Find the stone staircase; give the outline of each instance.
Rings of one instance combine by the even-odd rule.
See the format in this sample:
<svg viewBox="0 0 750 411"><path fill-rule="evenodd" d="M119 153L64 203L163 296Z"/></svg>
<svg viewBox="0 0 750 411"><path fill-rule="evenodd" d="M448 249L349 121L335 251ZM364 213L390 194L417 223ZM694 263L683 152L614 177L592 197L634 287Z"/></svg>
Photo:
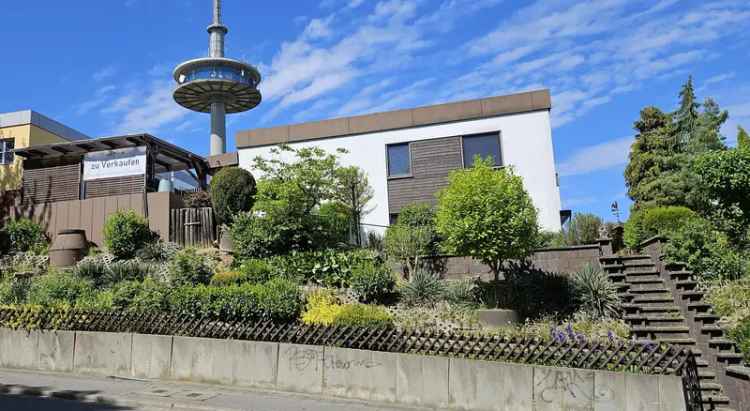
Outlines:
<svg viewBox="0 0 750 411"><path fill-rule="evenodd" d="M703 403L706 410L747 410L748 404L744 404L743 395L736 393L736 385L726 373L750 375L749 370L742 365L743 357L733 342L727 339L718 323L720 317L713 313L710 304L703 301L703 293L697 290L698 283L682 264L665 265L647 255L600 257L600 263L604 271L617 286L623 305L625 321L630 325L633 334L637 340L661 342L689 348L696 356L698 366Z"/></svg>

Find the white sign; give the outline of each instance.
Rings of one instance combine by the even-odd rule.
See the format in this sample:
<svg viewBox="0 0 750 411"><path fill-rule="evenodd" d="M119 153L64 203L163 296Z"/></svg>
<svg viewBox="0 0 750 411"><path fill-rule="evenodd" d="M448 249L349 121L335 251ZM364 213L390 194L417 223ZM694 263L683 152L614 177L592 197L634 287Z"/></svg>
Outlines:
<svg viewBox="0 0 750 411"><path fill-rule="evenodd" d="M146 170L146 147L140 147L126 148L90 153L85 155L83 162L84 166L83 173L83 181L107 178L137 175L145 174Z"/></svg>

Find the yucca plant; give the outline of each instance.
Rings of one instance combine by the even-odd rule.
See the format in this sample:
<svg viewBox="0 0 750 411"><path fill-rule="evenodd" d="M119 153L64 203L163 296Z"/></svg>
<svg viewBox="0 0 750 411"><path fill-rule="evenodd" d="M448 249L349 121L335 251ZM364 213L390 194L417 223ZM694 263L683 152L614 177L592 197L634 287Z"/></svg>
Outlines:
<svg viewBox="0 0 750 411"><path fill-rule="evenodd" d="M435 303L443 297L445 292L445 285L437 276L425 270L417 270L411 276L410 280L401 287L401 291L402 301L408 305L431 305Z"/></svg>
<svg viewBox="0 0 750 411"><path fill-rule="evenodd" d="M608 279L606 274L601 270L590 265L587 265L581 270L575 273L572 278L573 286L577 301L579 305L579 310L589 315L593 318L619 318L621 314L621 305L616 286Z"/></svg>

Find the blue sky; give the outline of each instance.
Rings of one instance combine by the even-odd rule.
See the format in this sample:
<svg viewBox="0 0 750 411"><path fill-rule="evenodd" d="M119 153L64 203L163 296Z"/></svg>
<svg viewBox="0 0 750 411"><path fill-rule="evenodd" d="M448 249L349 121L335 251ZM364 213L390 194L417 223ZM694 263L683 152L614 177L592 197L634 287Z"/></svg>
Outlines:
<svg viewBox="0 0 750 411"><path fill-rule="evenodd" d="M712 96L731 114L723 133L733 145L738 123L750 129L750 3L745 0L710 1L640 0L555 1L465 0L380 0L266 1L224 0L224 22L229 28L226 55L256 64L262 73L263 102L256 110L228 117L229 146L234 149L234 133L238 130L481 97L548 87L553 95L553 139L564 207L591 212L610 218L609 204L615 200L628 207L622 173L633 134L632 125L642 107L651 103L669 111L676 106L679 87L692 73L700 99ZM208 116L183 110L172 101L171 69L182 60L206 55L211 0L167 0L49 1L30 0L3 4L0 30L3 40L1 112L32 108L95 137L128 132L148 132L204 154L208 151Z"/></svg>

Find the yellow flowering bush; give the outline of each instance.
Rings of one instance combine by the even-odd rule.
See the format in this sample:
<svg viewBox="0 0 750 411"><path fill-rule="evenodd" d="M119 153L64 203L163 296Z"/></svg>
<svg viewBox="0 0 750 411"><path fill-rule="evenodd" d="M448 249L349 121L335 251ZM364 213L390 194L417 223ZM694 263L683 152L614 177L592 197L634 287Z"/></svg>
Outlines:
<svg viewBox="0 0 750 411"><path fill-rule="evenodd" d="M378 306L355 303L351 304L340 304L337 299L331 291L326 289L319 289L308 294L306 310L302 313L302 322L306 324L329 325L356 326L364 326L366 327L392 325L392 318L390 314L385 308Z"/></svg>

